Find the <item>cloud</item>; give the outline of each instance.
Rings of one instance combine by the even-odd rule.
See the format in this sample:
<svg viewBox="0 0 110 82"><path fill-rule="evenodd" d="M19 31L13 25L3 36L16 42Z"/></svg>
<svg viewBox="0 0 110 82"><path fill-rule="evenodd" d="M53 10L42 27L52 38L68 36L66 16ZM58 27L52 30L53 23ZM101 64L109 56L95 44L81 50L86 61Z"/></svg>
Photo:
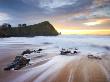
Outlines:
<svg viewBox="0 0 110 82"><path fill-rule="evenodd" d="M12 20L12 18L9 14L2 12L0 12L0 25L4 23L10 23L8 22Z"/></svg>
<svg viewBox="0 0 110 82"><path fill-rule="evenodd" d="M107 4L110 4L110 0L93 0L91 5L90 5L86 8L84 9L83 7L83 10L75 13L71 14L72 15L68 17L68 18L71 24L72 22L74 27L75 25L78 26L77 23L81 26L87 29L91 29L89 28L95 29L95 28L99 29L103 28L107 29L105 28L109 29L108 28L110 29L110 5ZM91 27L95 27L93 28Z"/></svg>
<svg viewBox="0 0 110 82"><path fill-rule="evenodd" d="M76 0L41 0L40 3L40 7L47 7L53 9L53 8L57 8L68 5L72 5L76 3L78 1Z"/></svg>
<svg viewBox="0 0 110 82"><path fill-rule="evenodd" d="M93 15L100 18L101 17L109 17L110 19L110 10L109 12L110 8L110 7L105 7L97 9L96 10L92 12L92 16Z"/></svg>
<svg viewBox="0 0 110 82"><path fill-rule="evenodd" d="M77 0L22 0L24 3L32 5L32 4L37 7L46 8L46 7L51 8L58 8L66 5L70 5L75 4Z"/></svg>
<svg viewBox="0 0 110 82"><path fill-rule="evenodd" d="M6 13L0 12L0 21L12 20L11 19L11 17Z"/></svg>
<svg viewBox="0 0 110 82"><path fill-rule="evenodd" d="M23 2L32 6L37 7L35 9L37 13L38 11L41 12L42 15L45 15L48 16L46 15L50 16L51 15L52 16L66 14L70 13L74 13L79 12L86 9L92 2L91 0L82 0L84 1L80 0L22 0Z"/></svg>
<svg viewBox="0 0 110 82"><path fill-rule="evenodd" d="M105 24L110 23L110 19L106 18L108 19L97 19L97 20L84 23L83 24L87 26L95 26L103 24L107 23Z"/></svg>
<svg viewBox="0 0 110 82"><path fill-rule="evenodd" d="M94 26L104 23L100 21L93 21L95 22L90 22L84 23L84 25L89 26Z"/></svg>
<svg viewBox="0 0 110 82"><path fill-rule="evenodd" d="M93 2L91 6L90 7L91 9L100 8L106 6L110 4L110 0L93 0Z"/></svg>

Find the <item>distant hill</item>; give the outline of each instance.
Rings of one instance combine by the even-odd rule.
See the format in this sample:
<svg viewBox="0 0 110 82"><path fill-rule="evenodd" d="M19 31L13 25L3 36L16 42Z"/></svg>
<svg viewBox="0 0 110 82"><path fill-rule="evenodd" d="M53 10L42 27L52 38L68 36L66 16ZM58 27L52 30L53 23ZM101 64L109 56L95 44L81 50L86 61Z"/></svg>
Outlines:
<svg viewBox="0 0 110 82"><path fill-rule="evenodd" d="M0 37L26 37L41 36L54 36L58 35L58 33L54 27L47 21L45 21L37 24L26 26L27 25L21 26L19 24L19 27L10 27L12 26L8 27L1 27L0 30Z"/></svg>

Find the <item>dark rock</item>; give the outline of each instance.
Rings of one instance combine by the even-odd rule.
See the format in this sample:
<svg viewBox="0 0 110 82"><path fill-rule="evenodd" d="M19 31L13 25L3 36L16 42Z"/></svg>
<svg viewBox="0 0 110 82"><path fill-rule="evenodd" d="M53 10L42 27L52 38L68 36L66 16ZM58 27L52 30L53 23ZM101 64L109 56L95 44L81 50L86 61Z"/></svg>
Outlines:
<svg viewBox="0 0 110 82"><path fill-rule="evenodd" d="M32 51L28 49L24 51L23 51L21 55L28 54L30 54L37 51L33 50L35 51Z"/></svg>
<svg viewBox="0 0 110 82"><path fill-rule="evenodd" d="M42 51L44 49L39 49L36 51Z"/></svg>
<svg viewBox="0 0 110 82"><path fill-rule="evenodd" d="M22 56L16 56L14 61L9 65L5 68L3 69L6 70L11 70L13 67L15 71L16 70L20 69L28 64L29 64L30 59L27 59Z"/></svg>
<svg viewBox="0 0 110 82"><path fill-rule="evenodd" d="M72 52L64 49L63 48L60 52L61 55L68 55L66 54L70 53Z"/></svg>
<svg viewBox="0 0 110 82"><path fill-rule="evenodd" d="M101 60L102 58L98 56L90 55L86 56L91 59L97 59Z"/></svg>

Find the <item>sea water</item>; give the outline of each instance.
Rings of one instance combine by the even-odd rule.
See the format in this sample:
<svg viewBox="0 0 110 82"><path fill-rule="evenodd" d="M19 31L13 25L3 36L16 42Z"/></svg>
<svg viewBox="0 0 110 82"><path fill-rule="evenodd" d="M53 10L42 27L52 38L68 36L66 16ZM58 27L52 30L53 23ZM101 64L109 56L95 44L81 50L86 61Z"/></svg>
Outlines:
<svg viewBox="0 0 110 82"><path fill-rule="evenodd" d="M41 46L39 45L46 46L42 48L46 48L48 52L58 52L55 50L61 50L63 48L67 49L71 49L78 48L79 51L82 52L93 53L91 52L98 53L109 52L110 50L110 36L97 36L93 35L95 36L91 35L61 35L57 36L44 36L28 37L16 37L4 38L0 38L0 48L4 48L4 49L9 47L12 48L9 46L14 45L32 45Z"/></svg>

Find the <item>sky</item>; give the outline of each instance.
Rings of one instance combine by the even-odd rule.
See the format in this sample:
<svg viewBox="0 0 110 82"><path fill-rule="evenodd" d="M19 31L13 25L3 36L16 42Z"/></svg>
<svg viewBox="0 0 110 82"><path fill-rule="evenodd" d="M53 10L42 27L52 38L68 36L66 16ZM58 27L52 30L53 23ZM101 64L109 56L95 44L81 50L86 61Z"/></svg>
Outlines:
<svg viewBox="0 0 110 82"><path fill-rule="evenodd" d="M10 23L11 25L16 26L21 23L21 24L25 23L29 25L31 24L35 24L44 21L48 21L55 27L57 31L62 33L63 34L95 34L106 35L110 34L110 0L0 0L0 24L6 23Z"/></svg>

